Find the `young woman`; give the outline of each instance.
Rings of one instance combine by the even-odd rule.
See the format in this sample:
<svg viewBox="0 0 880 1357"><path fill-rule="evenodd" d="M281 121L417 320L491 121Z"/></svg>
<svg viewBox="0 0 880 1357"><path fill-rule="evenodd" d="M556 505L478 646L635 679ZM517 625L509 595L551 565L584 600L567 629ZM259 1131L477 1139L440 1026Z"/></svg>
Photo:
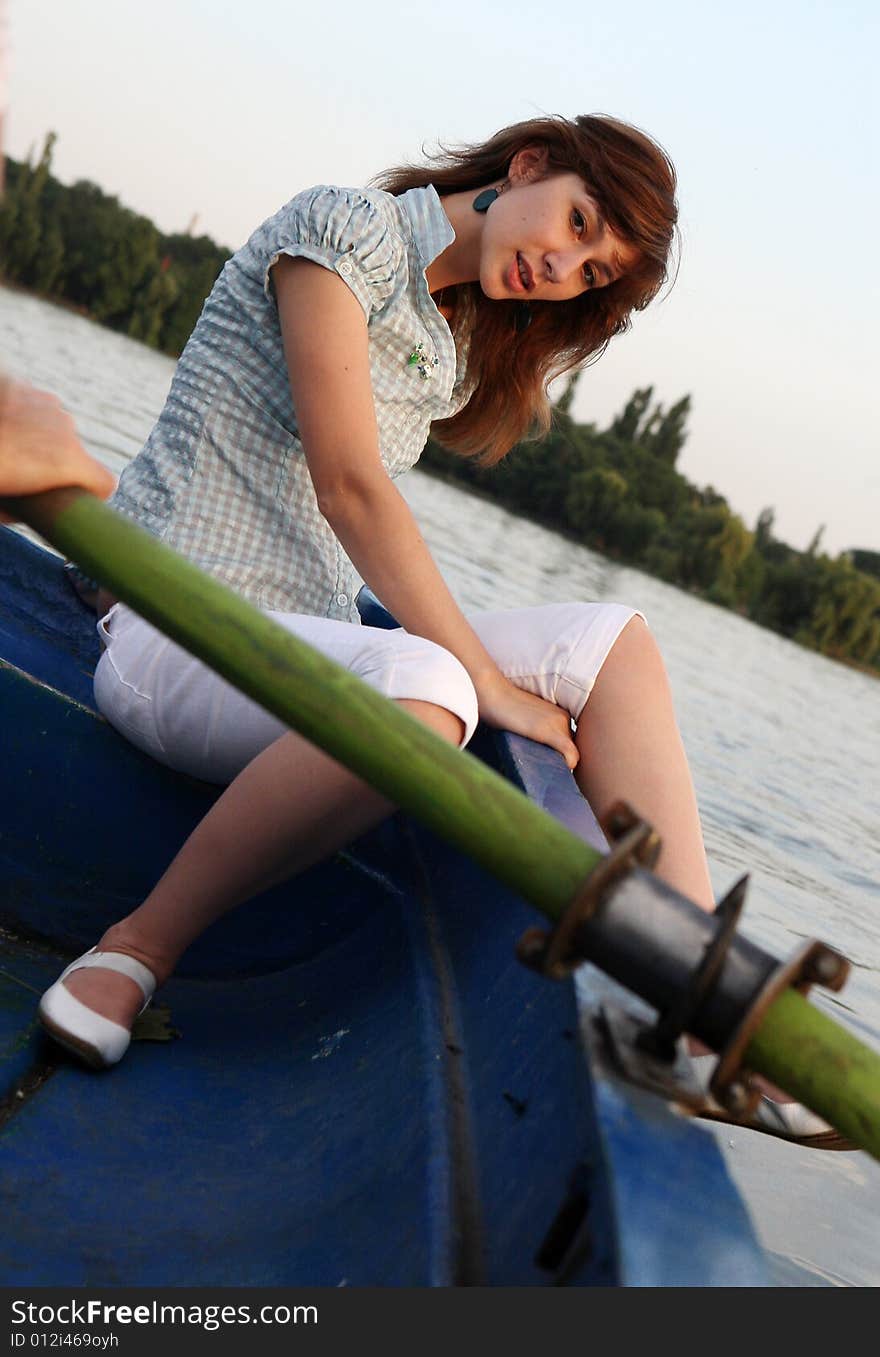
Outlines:
<svg viewBox="0 0 880 1357"><path fill-rule="evenodd" d="M445 585L393 480L416 461L430 430L454 451L498 460L529 430L548 423L547 383L598 354L657 293L666 277L677 217L674 167L644 133L606 116L536 119L503 130L484 145L444 154L423 169L395 169L369 190L320 187L301 193L259 228L223 270L179 363L165 407L149 441L121 478L114 505L402 705L444 737L463 746L480 718L558 749L598 815L618 796L632 802L663 836L658 874L709 910L713 902L694 794L660 655L641 614L621 604L574 603L464 617ZM99 623L106 649L94 677L97 705L123 735L172 767L228 787L145 901L67 970L41 1001L41 1020L57 1040L95 1066L110 1065L125 1054L134 1017L171 973L184 949L221 913L334 851L392 811L383 798L124 608L116 604ZM399 621L402 630L389 633L359 626L355 598L363 578Z"/></svg>

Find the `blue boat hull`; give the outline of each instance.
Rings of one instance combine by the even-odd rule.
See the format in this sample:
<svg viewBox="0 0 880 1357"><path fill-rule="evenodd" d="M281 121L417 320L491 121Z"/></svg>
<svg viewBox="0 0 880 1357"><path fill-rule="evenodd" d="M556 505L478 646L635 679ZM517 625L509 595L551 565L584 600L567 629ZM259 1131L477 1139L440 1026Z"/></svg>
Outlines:
<svg viewBox="0 0 880 1357"><path fill-rule="evenodd" d="M3 736L0 890L3 1196L6 1229L0 1247L0 1280L6 1285L764 1285L768 1267L711 1136L651 1096L628 1088L581 1040L592 998L586 983L580 1013L572 986L541 981L514 960L514 943L535 911L406 817L399 814L338 857L231 914L199 939L157 1001L169 1009L171 1040L137 1040L120 1067L98 1075L77 1066L40 1034L35 999L61 965L143 897L218 791L168 772L125 743L94 711L90 677L98 655L93 618L68 590L58 560L4 529L0 540L0 694ZM480 731L475 749L579 833L599 833L556 756L527 742Z"/></svg>

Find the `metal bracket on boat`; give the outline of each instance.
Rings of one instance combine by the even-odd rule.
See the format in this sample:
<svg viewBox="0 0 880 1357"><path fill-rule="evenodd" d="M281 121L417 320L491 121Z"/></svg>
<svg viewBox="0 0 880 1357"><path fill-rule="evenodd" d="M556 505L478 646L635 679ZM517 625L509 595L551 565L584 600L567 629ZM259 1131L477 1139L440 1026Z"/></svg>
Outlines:
<svg viewBox="0 0 880 1357"><path fill-rule="evenodd" d="M656 862L661 846L659 835L624 802L620 801L613 805L599 823L611 846L609 852L587 877L574 899L551 931L538 927L528 928L520 938L516 949L519 960L542 975L555 979L565 979L584 961L583 954L574 947L574 940L581 925L595 913L609 885L638 864L650 870Z"/></svg>
<svg viewBox="0 0 880 1357"><path fill-rule="evenodd" d="M681 1037L690 1032L721 1053L710 1083L711 1096L735 1118L748 1118L760 1096L742 1059L768 1008L789 985L805 993L813 983L840 990L849 972L849 963L836 951L815 939L804 944L783 964L738 933L737 927L744 904L748 878L740 879L712 913L707 913L649 874L661 849L658 835L624 803L616 803L601 824L611 846L551 931L533 927L524 932L516 949L520 960L544 976L563 980L585 960L590 960L647 1002L659 1015L654 1023L603 1004L601 1022L607 1043L625 1077L696 1111L706 1106L706 1092L696 1082Z"/></svg>
<svg viewBox="0 0 880 1357"><path fill-rule="evenodd" d="M710 1091L715 1100L734 1116L746 1117L754 1110L761 1093L750 1086L751 1074L743 1065L744 1054L754 1033L760 1025L767 1010L786 988L793 987L805 996L813 984L819 984L828 990L839 991L845 984L852 966L844 956L820 941L808 940L799 947L787 961L781 963L770 975L757 994L721 1052L710 1083Z"/></svg>
<svg viewBox="0 0 880 1357"><path fill-rule="evenodd" d="M654 1026L643 1030L638 1039L640 1050L661 1060L674 1061L678 1039L690 1029L691 1020L714 985L723 965L734 936L744 906L749 877L745 874L718 904L714 913L717 927L705 950L702 959L679 994L666 1010L662 1012Z"/></svg>
<svg viewBox="0 0 880 1357"><path fill-rule="evenodd" d="M598 1021L603 1035L619 1069L629 1080L694 1111L700 1110L706 1103L706 1093L695 1078L689 1057L680 1039L689 1028L691 1020L717 979L733 939L745 901L748 877L743 876L716 907L717 927L707 946L700 962L679 994L652 1026L623 1009L607 1003L602 1005Z"/></svg>
<svg viewBox="0 0 880 1357"><path fill-rule="evenodd" d="M671 1058L663 1058L644 1049L641 1040L649 1029L641 1017L621 1005L605 1000L599 1007L589 1028L583 1028L592 1045L594 1058L610 1059L616 1071L631 1083L694 1112L702 1110L706 1103L706 1094L694 1075L692 1064L683 1042L675 1046Z"/></svg>
<svg viewBox="0 0 880 1357"><path fill-rule="evenodd" d="M604 1002L597 1022L619 1070L631 1081L698 1113L706 1107L706 1091L695 1078L683 1041L679 1041L716 980L735 935L736 926L743 907L748 877L743 877L717 906L718 927L682 996L650 1026L627 1010ZM733 1116L745 1120L753 1113L761 1095L751 1084L751 1073L743 1065L743 1055L769 1007L789 985L805 995L815 982L836 991L845 984L851 965L840 953L820 942L811 939L798 948L789 960L778 965L758 991L720 1055L709 1085L712 1097Z"/></svg>

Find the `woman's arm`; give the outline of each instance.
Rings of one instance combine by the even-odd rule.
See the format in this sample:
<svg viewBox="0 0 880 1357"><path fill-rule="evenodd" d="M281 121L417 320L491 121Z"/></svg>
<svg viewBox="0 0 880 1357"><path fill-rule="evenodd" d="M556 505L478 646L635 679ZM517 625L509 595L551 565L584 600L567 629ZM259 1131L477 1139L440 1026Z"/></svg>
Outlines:
<svg viewBox="0 0 880 1357"><path fill-rule="evenodd" d="M456 604L430 554L406 501L395 487L381 462L369 367L367 326L361 307L344 282L324 268L304 259L283 258L275 265L273 276L294 408L319 507L360 574L406 630L440 644L460 659L475 685L482 717L492 724L519 732L559 750L572 768L578 759L566 712L515 687L505 679Z"/></svg>

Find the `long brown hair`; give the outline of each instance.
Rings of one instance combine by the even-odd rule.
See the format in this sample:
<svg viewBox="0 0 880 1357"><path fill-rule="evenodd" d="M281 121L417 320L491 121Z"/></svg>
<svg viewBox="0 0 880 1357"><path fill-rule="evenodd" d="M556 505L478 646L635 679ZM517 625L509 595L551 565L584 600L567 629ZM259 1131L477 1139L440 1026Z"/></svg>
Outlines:
<svg viewBox="0 0 880 1357"><path fill-rule="evenodd" d="M631 312L644 309L666 281L677 218L675 169L663 149L639 129L605 115L583 115L571 120L561 117L534 118L503 129L481 145L442 149L423 166L398 166L377 177L374 183L394 195L432 184L440 194L481 188L506 178L511 159L526 146L542 145L548 149L547 174L572 171L581 177L612 230L639 250L639 261L630 272L610 284L567 301L530 303L531 323L522 333L515 329L512 306L499 305L487 298L477 282L457 286L453 330L457 340L469 335L467 381L472 393L466 405L452 418L435 423L432 432L447 447L464 455L479 454L487 465L499 461L524 435L546 432L550 425L549 384L556 378L601 356L611 339L629 329Z"/></svg>

